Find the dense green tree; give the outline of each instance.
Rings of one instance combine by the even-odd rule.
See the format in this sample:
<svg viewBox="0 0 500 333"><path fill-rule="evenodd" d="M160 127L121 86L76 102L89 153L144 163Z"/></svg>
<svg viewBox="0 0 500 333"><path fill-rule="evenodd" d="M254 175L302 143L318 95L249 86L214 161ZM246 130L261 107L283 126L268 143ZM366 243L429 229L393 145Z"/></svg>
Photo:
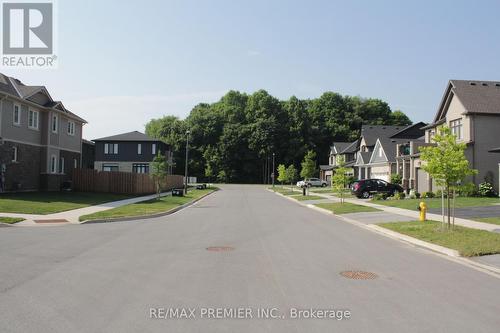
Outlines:
<svg viewBox="0 0 500 333"><path fill-rule="evenodd" d="M195 106L186 119L181 120L173 115L151 120L146 126L146 133L171 145L174 151L174 173L184 174L186 130L190 130L190 155L189 163L190 173L200 178L207 177L206 170L219 181L233 182L259 183L266 181L271 171L272 154L275 153L277 163L294 166L299 169L303 157L310 149L316 153L316 163L327 164L329 148L333 141L352 141L358 137L362 124L391 124L405 125L412 122L400 111L392 112L388 104L378 99L366 99L356 96L345 96L332 92L327 92L315 99L303 100L293 96L285 101L280 101L264 90L260 90L250 95L236 91L229 91L219 101L210 104L202 103Z"/></svg>

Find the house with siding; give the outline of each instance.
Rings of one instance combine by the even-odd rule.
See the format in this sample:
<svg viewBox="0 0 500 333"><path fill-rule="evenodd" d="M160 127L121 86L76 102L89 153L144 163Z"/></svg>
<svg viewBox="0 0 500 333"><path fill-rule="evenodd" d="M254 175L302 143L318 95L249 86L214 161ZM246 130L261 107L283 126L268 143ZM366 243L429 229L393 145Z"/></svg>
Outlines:
<svg viewBox="0 0 500 333"><path fill-rule="evenodd" d="M145 173L147 174L151 172L150 164L158 153L165 155L170 167L169 173L171 174L172 162L172 152L169 145L159 140L150 137L137 131L130 132L93 140L95 143L95 154L94 169L101 171L117 171L122 172Z"/></svg>
<svg viewBox="0 0 500 333"><path fill-rule="evenodd" d="M477 185L485 180L493 184L497 192L499 188L499 169L500 155L489 152L497 146L500 141L500 88L500 82L491 81L450 80L447 86L432 123L424 127L425 133L424 141L426 146L432 144L432 139L439 125L447 125L456 136L457 140L467 145L465 153L471 168L478 169L478 175L469 177L466 181ZM414 187L418 192L435 191L436 187L433 181L423 169L418 150L420 143L414 144L410 151L411 167L411 173L415 176Z"/></svg>
<svg viewBox="0 0 500 333"><path fill-rule="evenodd" d="M81 163L82 135L82 128L86 121L80 117L66 109L62 102L54 100L44 86L33 86L27 85L15 78L0 74L0 191L59 190L63 181L71 179L73 169L79 167Z"/></svg>
<svg viewBox="0 0 500 333"><path fill-rule="evenodd" d="M375 178L384 180L390 182L391 175L397 173L400 169L400 165L397 152L399 148L407 144L412 140L423 140L424 131L422 128L427 124L421 122L407 126L397 126L367 125L362 127L359 151L355 164L358 169L358 178L361 179Z"/></svg>
<svg viewBox="0 0 500 333"><path fill-rule="evenodd" d="M395 170L395 166L393 167L391 163L381 163L383 162L378 160L383 157L378 157L379 154L383 153L383 148L380 150L380 143L376 148L377 142L381 139L386 144L386 139L399 132L406 127L404 126L369 125L362 125L358 151L356 155L356 161L354 165L357 172L355 176L358 179L362 179L377 178L389 181L392 168ZM372 155L375 149L377 148L376 156L372 160Z"/></svg>
<svg viewBox="0 0 500 333"><path fill-rule="evenodd" d="M330 146L329 163L328 165L320 165L320 179L330 183L332 177L334 173L334 169L337 168L340 162L341 158L343 158L345 162L345 166L349 169L348 173L354 175L352 167L354 163L354 156L357 146L354 144L358 141L354 142L335 142Z"/></svg>

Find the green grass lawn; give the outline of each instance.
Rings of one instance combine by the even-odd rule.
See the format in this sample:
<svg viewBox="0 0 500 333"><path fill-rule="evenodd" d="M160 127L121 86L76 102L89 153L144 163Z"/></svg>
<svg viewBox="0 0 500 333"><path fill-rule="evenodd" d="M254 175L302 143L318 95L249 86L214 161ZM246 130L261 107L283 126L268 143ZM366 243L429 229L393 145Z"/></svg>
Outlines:
<svg viewBox="0 0 500 333"><path fill-rule="evenodd" d="M149 215L165 212L196 199L214 190L212 187L211 189L197 190L194 189L188 192L187 196L180 197L165 196L158 200L157 199L131 204L92 214L80 216L79 219L81 221L103 219L108 219L124 217L129 217Z"/></svg>
<svg viewBox="0 0 500 333"><path fill-rule="evenodd" d="M489 217L485 218L474 218L473 220L481 222L483 222L487 223L500 225L500 217Z"/></svg>
<svg viewBox="0 0 500 333"><path fill-rule="evenodd" d="M41 214L47 214L70 210L108 202L129 198L133 196L128 195L101 193L79 192L27 192L23 193L9 193L0 195L0 211L10 213Z"/></svg>
<svg viewBox="0 0 500 333"><path fill-rule="evenodd" d="M308 195L304 196L300 194L298 195L291 196L292 198L297 200L300 201L317 200L322 200L326 198L322 197L313 195Z"/></svg>
<svg viewBox="0 0 500 333"><path fill-rule="evenodd" d="M332 211L335 214L343 214L361 212L369 212L380 211L380 210L375 208L354 204L345 202L343 203L323 203L315 204L315 206Z"/></svg>
<svg viewBox="0 0 500 333"><path fill-rule="evenodd" d="M463 256L467 257L494 254L500 253L500 234L491 232L463 227L456 225L453 231L447 230L441 231L441 227L439 222L429 221L425 222L413 221L411 222L387 223L379 224L379 226L425 241L456 250Z"/></svg>
<svg viewBox="0 0 500 333"><path fill-rule="evenodd" d="M0 217L0 222L2 223L13 224L24 220L23 218L5 217Z"/></svg>
<svg viewBox="0 0 500 333"><path fill-rule="evenodd" d="M273 189L272 187L268 188L272 190L275 192L285 195L295 195L299 193L298 191L292 191L291 187L290 186L286 187L277 186ZM294 187L292 188L295 190L298 188Z"/></svg>
<svg viewBox="0 0 500 333"><path fill-rule="evenodd" d="M412 210L416 210L417 205L422 201L426 203L428 208L441 208L441 198L427 198L423 199L415 199L393 200L380 200L374 201L374 203L389 206L408 209ZM486 206L500 203L500 198L482 197L456 197L456 207L459 208L463 207L482 206Z"/></svg>

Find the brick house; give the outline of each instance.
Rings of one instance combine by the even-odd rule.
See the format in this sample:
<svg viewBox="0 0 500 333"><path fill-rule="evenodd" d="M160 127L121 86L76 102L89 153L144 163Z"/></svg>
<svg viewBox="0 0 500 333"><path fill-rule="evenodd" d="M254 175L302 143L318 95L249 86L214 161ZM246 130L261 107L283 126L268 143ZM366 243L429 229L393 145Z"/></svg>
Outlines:
<svg viewBox="0 0 500 333"><path fill-rule="evenodd" d="M59 190L63 181L71 179L73 169L79 167L81 163L82 127L86 121L65 108L62 102L53 100L46 88L42 86L27 86L17 79L0 74L0 191L55 190Z"/></svg>

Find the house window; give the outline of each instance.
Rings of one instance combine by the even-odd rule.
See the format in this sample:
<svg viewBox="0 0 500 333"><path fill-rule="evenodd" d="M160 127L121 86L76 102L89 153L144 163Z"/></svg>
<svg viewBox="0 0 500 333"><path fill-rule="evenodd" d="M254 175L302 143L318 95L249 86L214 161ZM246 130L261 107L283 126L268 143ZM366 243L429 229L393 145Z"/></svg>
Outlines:
<svg viewBox="0 0 500 333"><path fill-rule="evenodd" d="M118 154L118 144L114 143L116 144L109 143L105 143L104 146L104 154Z"/></svg>
<svg viewBox="0 0 500 333"><path fill-rule="evenodd" d="M64 157L60 157L59 169L59 173L64 173L64 163L65 165L64 161L65 163Z"/></svg>
<svg viewBox="0 0 500 333"><path fill-rule="evenodd" d="M13 124L16 125L20 125L21 123L21 110L20 105L16 104L14 104L13 111Z"/></svg>
<svg viewBox="0 0 500 333"><path fill-rule="evenodd" d="M141 155L142 153L142 144L138 144L137 147L137 151L138 155Z"/></svg>
<svg viewBox="0 0 500 333"><path fill-rule="evenodd" d="M16 147L12 147L12 162L18 162L18 148Z"/></svg>
<svg viewBox="0 0 500 333"><path fill-rule="evenodd" d="M133 172L136 173L146 174L149 173L149 165L147 164L140 164L134 163L133 166Z"/></svg>
<svg viewBox="0 0 500 333"><path fill-rule="evenodd" d="M74 135L75 133L75 123L72 121L68 121L68 126L67 131L68 135Z"/></svg>
<svg viewBox="0 0 500 333"><path fill-rule="evenodd" d="M379 154L378 152L379 157L382 157L383 156L382 151L381 147L380 149L379 147Z"/></svg>
<svg viewBox="0 0 500 333"><path fill-rule="evenodd" d="M57 114L53 114L52 119L52 131L53 133L57 133L58 131L58 116Z"/></svg>
<svg viewBox="0 0 500 333"><path fill-rule="evenodd" d="M118 165L114 164L103 164L102 170L108 172L115 172L119 171L119 169Z"/></svg>
<svg viewBox="0 0 500 333"><path fill-rule="evenodd" d="M156 145L154 142L152 145L152 154L155 155L156 155Z"/></svg>
<svg viewBox="0 0 500 333"><path fill-rule="evenodd" d="M455 119L457 120L450 121L450 127L452 134L454 134L458 140L461 140L462 138L462 119Z"/></svg>
<svg viewBox="0 0 500 333"><path fill-rule="evenodd" d="M28 125L28 127L34 129L38 129L39 127L39 111L29 110Z"/></svg>
<svg viewBox="0 0 500 333"><path fill-rule="evenodd" d="M78 160L76 159L74 159L74 169L78 168Z"/></svg>
<svg viewBox="0 0 500 333"><path fill-rule="evenodd" d="M50 161L50 172L52 173L56 173L57 167L57 163L56 156L54 155L52 155Z"/></svg>

